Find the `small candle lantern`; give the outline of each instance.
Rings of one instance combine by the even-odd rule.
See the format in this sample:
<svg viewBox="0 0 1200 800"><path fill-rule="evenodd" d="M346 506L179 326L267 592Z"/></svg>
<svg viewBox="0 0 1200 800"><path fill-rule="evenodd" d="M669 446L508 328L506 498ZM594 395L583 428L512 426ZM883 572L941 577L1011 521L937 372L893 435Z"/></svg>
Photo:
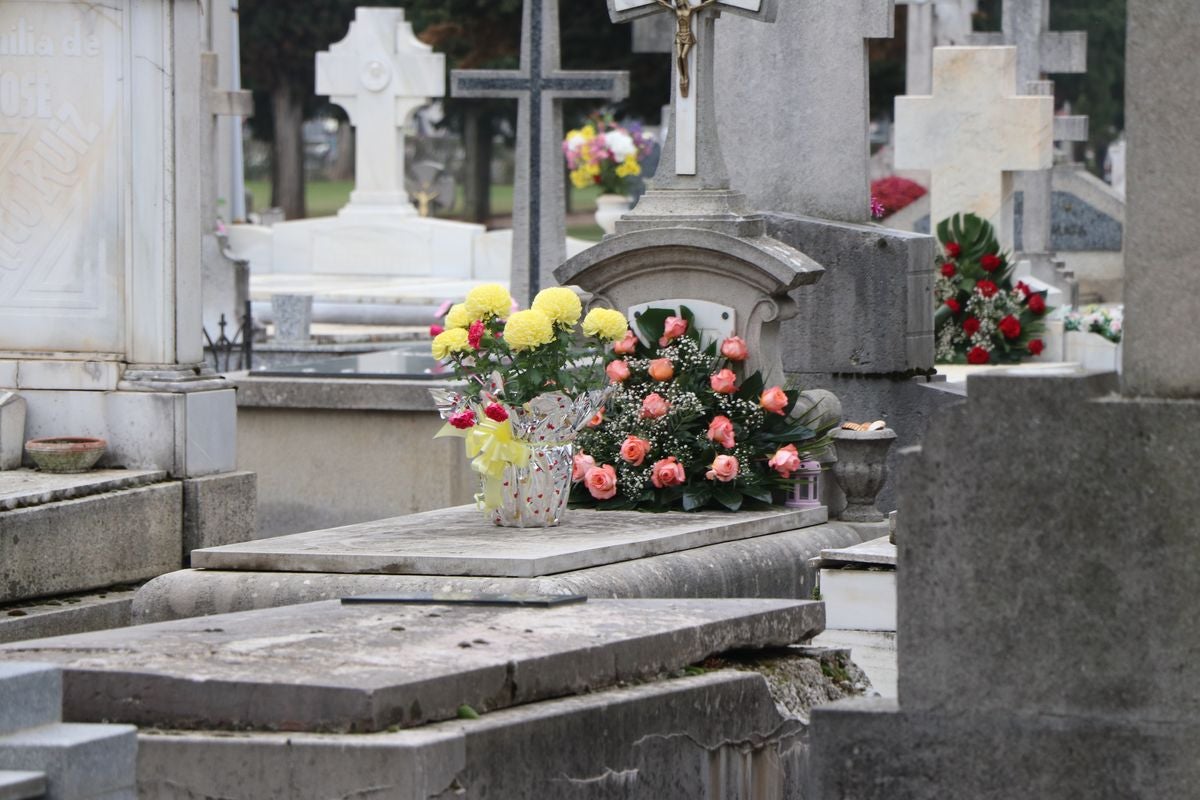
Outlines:
<svg viewBox="0 0 1200 800"><path fill-rule="evenodd" d="M801 461L800 467L796 474L796 483L791 495L786 502L786 507L802 509L818 507L822 505L820 498L820 479L822 468L819 462L812 460Z"/></svg>

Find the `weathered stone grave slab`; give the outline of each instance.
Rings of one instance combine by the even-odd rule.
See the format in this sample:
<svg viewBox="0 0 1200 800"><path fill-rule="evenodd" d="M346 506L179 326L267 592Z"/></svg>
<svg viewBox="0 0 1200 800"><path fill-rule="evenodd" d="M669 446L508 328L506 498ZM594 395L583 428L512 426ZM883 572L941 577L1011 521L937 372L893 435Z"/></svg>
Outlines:
<svg viewBox="0 0 1200 800"><path fill-rule="evenodd" d="M349 526L195 551L192 555L193 567L207 569L337 573L434 575L529 578L572 571L788 531L822 523L827 519L826 509L787 509L732 513L720 512L665 514L652 517L636 512L572 510L568 524L549 531L538 529L502 529L485 524L476 508L465 506Z"/></svg>
<svg viewBox="0 0 1200 800"><path fill-rule="evenodd" d="M0 512L34 506L157 483L167 480L167 472L148 470L100 470L79 474L61 474L45 473L32 470L0 471Z"/></svg>
<svg viewBox="0 0 1200 800"><path fill-rule="evenodd" d="M64 667L64 712L70 721L104 720L182 729L374 732L453 718L464 703L481 712L590 691L679 669L712 655L742 648L778 647L809 639L824 627L824 605L809 601L761 600L597 600L550 609L504 608L456 605L349 605L335 601L224 615L10 645L0 648L0 659L48 661Z"/></svg>

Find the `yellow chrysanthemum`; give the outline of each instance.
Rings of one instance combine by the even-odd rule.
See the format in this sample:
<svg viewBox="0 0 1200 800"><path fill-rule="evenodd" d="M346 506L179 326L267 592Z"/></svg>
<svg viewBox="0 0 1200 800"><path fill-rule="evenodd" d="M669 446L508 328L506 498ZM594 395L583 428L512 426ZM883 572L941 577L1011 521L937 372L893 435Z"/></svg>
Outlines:
<svg viewBox="0 0 1200 800"><path fill-rule="evenodd" d="M474 320L468 311L465 304L456 304L450 309L445 318L445 327L449 329L464 328L468 328Z"/></svg>
<svg viewBox="0 0 1200 800"><path fill-rule="evenodd" d="M470 351L469 336L467 330L460 328L453 328L444 331L435 338L432 343L432 355L439 360L444 360L453 353Z"/></svg>
<svg viewBox="0 0 1200 800"><path fill-rule="evenodd" d="M514 313L508 319L504 329L503 338L512 349L519 352L532 349L552 342L555 338L552 321L544 312L534 309Z"/></svg>
<svg viewBox="0 0 1200 800"><path fill-rule="evenodd" d="M641 174L641 169L637 159L636 155L631 155L620 165L616 169L616 174L620 177L636 176Z"/></svg>
<svg viewBox="0 0 1200 800"><path fill-rule="evenodd" d="M594 181L590 173L586 167L580 167L570 173L572 183L575 188L582 189L587 188L594 185Z"/></svg>
<svg viewBox="0 0 1200 800"><path fill-rule="evenodd" d="M574 326L579 320L582 314L582 305L578 296L570 289L559 287L544 289L536 296L530 308L543 312L553 323L568 327Z"/></svg>
<svg viewBox="0 0 1200 800"><path fill-rule="evenodd" d="M512 307L512 299L507 289L499 284L484 284L474 288L467 296L465 303L466 309L474 320L493 316L498 317L504 317L509 313Z"/></svg>
<svg viewBox="0 0 1200 800"><path fill-rule="evenodd" d="M599 338L605 341L616 341L622 339L628 329L628 323L624 315L617 311L610 309L599 308L591 310L584 320L582 327L583 331L586 335Z"/></svg>

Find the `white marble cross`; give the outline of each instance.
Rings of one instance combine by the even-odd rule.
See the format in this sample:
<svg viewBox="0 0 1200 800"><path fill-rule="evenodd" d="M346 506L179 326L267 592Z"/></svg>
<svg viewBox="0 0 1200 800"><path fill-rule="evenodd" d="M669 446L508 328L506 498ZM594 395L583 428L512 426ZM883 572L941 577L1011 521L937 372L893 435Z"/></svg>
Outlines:
<svg viewBox="0 0 1200 800"><path fill-rule="evenodd" d="M1013 171L1047 169L1052 165L1054 100L1045 96L1020 96L1016 94L1016 49L1011 47L950 47L934 49L933 96L905 96L896 98L896 168L931 170L931 229L954 214L972 212L995 224L1002 246L1012 247Z"/></svg>
<svg viewBox="0 0 1200 800"><path fill-rule="evenodd" d="M383 211L416 215L404 187L404 129L412 113L435 97L445 95L445 58L417 39L402 9L359 8L345 38L316 56L316 92L345 109L356 132L356 186L344 213Z"/></svg>
<svg viewBox="0 0 1200 800"><path fill-rule="evenodd" d="M775 20L777 0L608 0L610 15L615 22L625 22L655 14L668 14L686 18L690 32L684 33L681 22L674 26L676 62L673 77L673 116L670 127L674 156L674 173L678 176L696 176L704 170L703 158L720 156L714 147L704 148L703 131L716 135L715 114L712 108L713 88L713 17L723 11L768 22ZM718 171L723 174L723 163Z"/></svg>

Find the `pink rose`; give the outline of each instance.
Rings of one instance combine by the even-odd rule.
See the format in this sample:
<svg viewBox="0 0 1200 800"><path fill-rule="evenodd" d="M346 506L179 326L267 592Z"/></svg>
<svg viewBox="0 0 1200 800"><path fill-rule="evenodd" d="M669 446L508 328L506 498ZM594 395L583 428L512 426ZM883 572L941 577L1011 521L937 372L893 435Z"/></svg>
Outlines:
<svg viewBox="0 0 1200 800"><path fill-rule="evenodd" d="M605 417L605 408L601 407L586 425L591 428L596 428L603 424Z"/></svg>
<svg viewBox="0 0 1200 800"><path fill-rule="evenodd" d="M710 425L707 434L707 438L711 441L722 444L720 445L727 449L731 449L735 447L734 427L730 419L724 415L715 416Z"/></svg>
<svg viewBox="0 0 1200 800"><path fill-rule="evenodd" d="M617 360L608 364L605 370L606 374L613 383L622 383L630 377L631 372L626 361L622 360Z"/></svg>
<svg viewBox="0 0 1200 800"><path fill-rule="evenodd" d="M706 474L706 479L711 480L715 480L726 483L734 481L737 477L739 470L739 463L736 457L727 455L719 455L715 459L710 469Z"/></svg>
<svg viewBox="0 0 1200 800"><path fill-rule="evenodd" d="M777 386L767 390L761 395L760 404L766 411L784 416L789 400L783 389Z"/></svg>
<svg viewBox="0 0 1200 800"><path fill-rule="evenodd" d="M800 469L801 461L795 445L789 444L777 451L768 462L768 466L778 472L781 477L788 479Z"/></svg>
<svg viewBox="0 0 1200 800"><path fill-rule="evenodd" d="M438 324L432 324L429 329L429 333L431 337L435 337L439 335L445 331L444 327Z"/></svg>
<svg viewBox="0 0 1200 800"><path fill-rule="evenodd" d="M591 467L584 476L584 484L594 499L601 500L607 500L613 498L617 492L616 484L617 480L615 468L611 465L606 465L599 467Z"/></svg>
<svg viewBox="0 0 1200 800"><path fill-rule="evenodd" d="M576 482L583 480L588 470L597 466L593 457L582 452L574 455L573 461L572 480Z"/></svg>
<svg viewBox="0 0 1200 800"><path fill-rule="evenodd" d="M732 370L726 368L711 376L710 381L713 391L722 394L734 394L737 390L736 381L736 377Z"/></svg>
<svg viewBox="0 0 1200 800"><path fill-rule="evenodd" d="M633 435L629 435L622 444L620 450L620 457L625 461L634 466L641 466L643 463L651 448L650 443Z"/></svg>
<svg viewBox="0 0 1200 800"><path fill-rule="evenodd" d="M672 456L658 461L652 466L651 477L652 484L658 489L685 484L686 475L682 465Z"/></svg>
<svg viewBox="0 0 1200 800"><path fill-rule="evenodd" d="M721 345L721 353L726 359L736 362L741 362L746 360L748 356L748 348L744 340L739 337L735 336L727 339Z"/></svg>
<svg viewBox="0 0 1200 800"><path fill-rule="evenodd" d="M657 419L666 415L670 410L670 403L657 393L652 393L646 397L643 401L641 413L641 417L645 419Z"/></svg>
<svg viewBox="0 0 1200 800"><path fill-rule="evenodd" d="M657 381L663 382L671 380L674 376L674 369L673 364L670 359L665 358L661 358L650 361L648 368L649 376Z"/></svg>
<svg viewBox="0 0 1200 800"><path fill-rule="evenodd" d="M682 336L687 332L688 326L687 321L680 317L674 316L668 316L664 325L664 333L659 342L659 347L665 347L672 341Z"/></svg>
<svg viewBox="0 0 1200 800"><path fill-rule="evenodd" d="M636 351L636 347L638 342L637 338L632 331L627 331L623 339L614 343L613 348L614 353L621 355L634 355Z"/></svg>

